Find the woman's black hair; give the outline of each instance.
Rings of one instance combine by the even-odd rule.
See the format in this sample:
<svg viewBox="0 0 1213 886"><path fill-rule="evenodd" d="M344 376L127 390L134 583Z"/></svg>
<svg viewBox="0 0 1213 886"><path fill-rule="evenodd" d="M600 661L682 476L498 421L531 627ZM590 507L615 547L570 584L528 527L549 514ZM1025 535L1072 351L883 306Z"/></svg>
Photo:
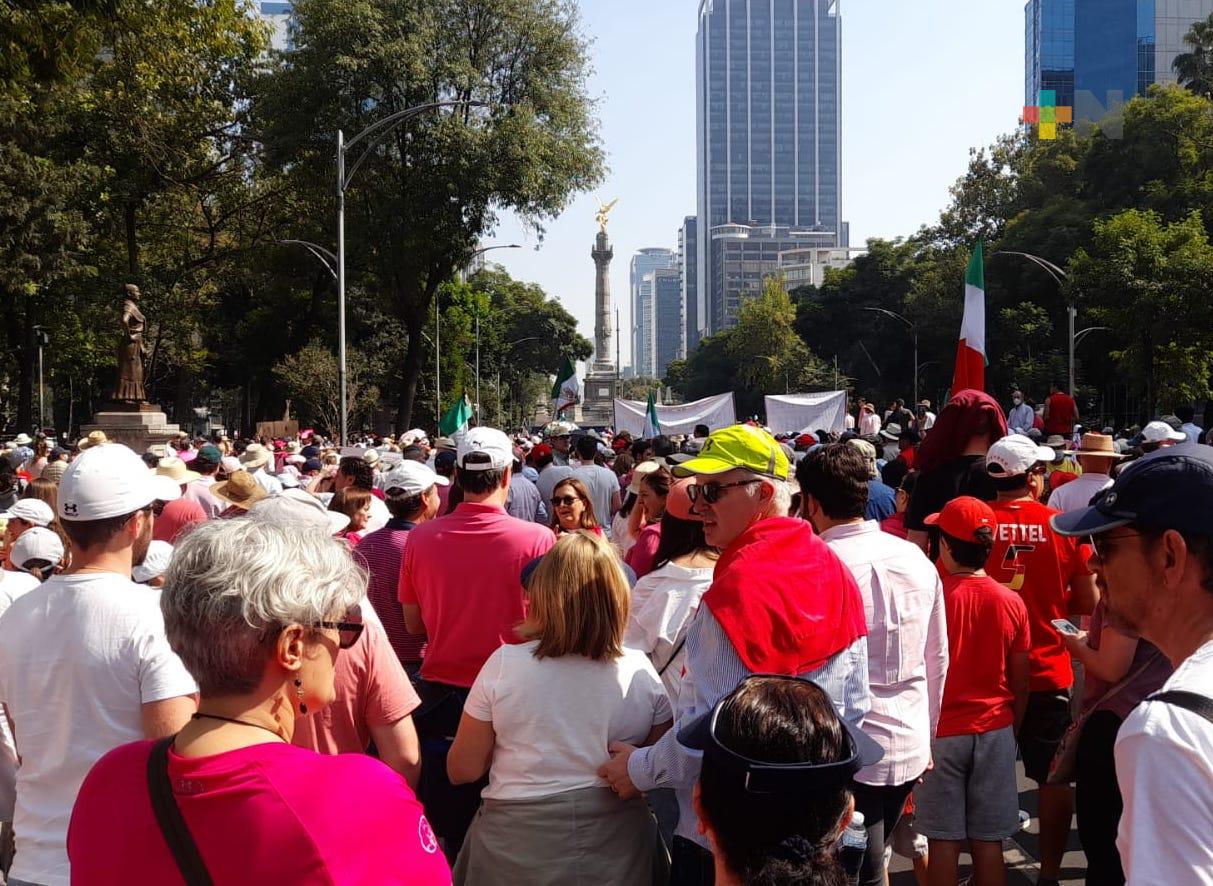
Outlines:
<svg viewBox="0 0 1213 886"><path fill-rule="evenodd" d="M716 764L709 754L704 756L699 785L703 817L711 828L715 845L727 867L747 886L846 886L850 881L836 857L835 846L845 826L851 797L847 787L820 790L808 795L798 792L779 794L749 792L734 771ZM737 755L772 763L812 762L817 764L839 761L849 756L851 748L828 696L813 683L776 678L747 680L730 695L720 711L715 732L718 739Z"/></svg>
<svg viewBox="0 0 1213 886"><path fill-rule="evenodd" d="M660 568L676 558L704 550L709 547L705 539L702 522L682 519L675 517L666 510L661 519L661 531L659 544L655 553L654 568Z"/></svg>
<svg viewBox="0 0 1213 886"><path fill-rule="evenodd" d="M629 517L632 510L638 500L638 494L625 490L625 497L622 505L617 514L625 518Z"/></svg>

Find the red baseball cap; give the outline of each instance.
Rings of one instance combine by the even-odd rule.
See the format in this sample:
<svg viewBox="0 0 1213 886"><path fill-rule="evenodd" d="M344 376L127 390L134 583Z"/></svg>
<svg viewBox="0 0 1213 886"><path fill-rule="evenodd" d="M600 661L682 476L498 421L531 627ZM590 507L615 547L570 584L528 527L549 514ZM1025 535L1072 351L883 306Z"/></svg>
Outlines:
<svg viewBox="0 0 1213 886"><path fill-rule="evenodd" d="M797 446L810 447L816 445L818 442L814 435L810 433L803 433L795 438L795 445Z"/></svg>
<svg viewBox="0 0 1213 886"><path fill-rule="evenodd" d="M695 522L703 522L702 515L695 513L687 488L695 483L695 478L689 477L677 481L670 486L666 499L665 510L674 517L683 520Z"/></svg>
<svg viewBox="0 0 1213 886"><path fill-rule="evenodd" d="M532 461L538 461L545 457L550 457L553 451L551 446L545 443L541 443L534 446L529 454Z"/></svg>
<svg viewBox="0 0 1213 886"><path fill-rule="evenodd" d="M941 531L952 537L961 541L975 541L977 530L983 527L994 528L996 524L996 517L987 503L970 496L962 496L948 502L941 512L927 516L923 522L927 525L937 525Z"/></svg>

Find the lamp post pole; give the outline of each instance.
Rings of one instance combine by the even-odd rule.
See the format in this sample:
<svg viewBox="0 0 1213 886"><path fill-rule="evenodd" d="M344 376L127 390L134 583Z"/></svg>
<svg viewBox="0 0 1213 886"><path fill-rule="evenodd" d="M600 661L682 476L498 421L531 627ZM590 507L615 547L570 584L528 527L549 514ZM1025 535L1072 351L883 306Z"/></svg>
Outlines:
<svg viewBox="0 0 1213 886"><path fill-rule="evenodd" d="M911 331L913 343L913 371L914 375L912 388L913 392L913 402L916 406L919 401L919 369L918 332L915 324L904 316L900 314L884 308L868 307L862 309L864 310L884 315L902 323Z"/></svg>
<svg viewBox="0 0 1213 886"><path fill-rule="evenodd" d="M346 311L345 240L345 194L358 168L393 129L414 116L448 107L483 107L487 103L476 101L443 101L423 104L404 109L375 122L347 141L342 130L337 130L337 237L338 333L339 339L338 378L340 390L340 437L343 445L348 443ZM364 149L347 171L346 166L346 155L356 144L365 139L369 139Z"/></svg>
<svg viewBox="0 0 1213 886"><path fill-rule="evenodd" d="M1069 297L1067 301L1068 333L1068 391L1071 397L1075 396L1076 380L1075 363L1077 307L1075 298ZM1064 270L1055 264L1037 255L1015 251L1000 250L991 254L991 257L999 255L1011 255L1026 259L1045 271L1056 284L1060 293L1064 288L1064 283L1068 276Z"/></svg>
<svg viewBox="0 0 1213 886"><path fill-rule="evenodd" d="M476 396L475 411L476 425L480 424L480 335L480 312L478 304L475 319L475 335L476 339L475 362L475 380ZM479 256L490 251L501 249L515 249L522 248L520 244L500 244L479 248L472 253L468 260L468 267ZM437 304L438 295L434 297ZM436 324L438 316L436 313Z"/></svg>

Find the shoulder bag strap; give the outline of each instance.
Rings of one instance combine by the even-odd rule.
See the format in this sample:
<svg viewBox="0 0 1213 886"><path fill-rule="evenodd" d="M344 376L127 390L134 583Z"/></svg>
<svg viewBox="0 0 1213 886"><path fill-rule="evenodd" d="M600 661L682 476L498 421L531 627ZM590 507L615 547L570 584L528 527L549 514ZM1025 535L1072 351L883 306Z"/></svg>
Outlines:
<svg viewBox="0 0 1213 886"><path fill-rule="evenodd" d="M161 831L187 886L212 886L213 881L201 857L197 846L184 820L172 791L168 773L168 750L176 736L171 736L155 743L148 758L147 773L149 794L156 819Z"/></svg>
<svg viewBox="0 0 1213 886"><path fill-rule="evenodd" d="M1213 724L1213 699L1194 692L1179 690L1170 690L1157 693L1148 697L1146 701L1157 701L1183 708L1197 714Z"/></svg>
<svg viewBox="0 0 1213 886"><path fill-rule="evenodd" d="M661 667L657 672L659 677L663 675L670 665L680 652L684 646L686 642L688 631L686 627L684 627L682 635L678 642L674 647L666 662Z"/></svg>

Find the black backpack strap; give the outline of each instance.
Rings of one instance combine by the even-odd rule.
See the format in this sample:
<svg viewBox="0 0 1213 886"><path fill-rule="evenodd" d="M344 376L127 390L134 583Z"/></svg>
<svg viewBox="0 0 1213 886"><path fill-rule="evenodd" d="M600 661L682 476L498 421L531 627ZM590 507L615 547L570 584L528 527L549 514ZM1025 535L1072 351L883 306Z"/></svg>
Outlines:
<svg viewBox="0 0 1213 886"><path fill-rule="evenodd" d="M171 736L155 743L148 758L147 773L149 794L156 819L161 831L187 886L212 886L213 881L201 857L197 846L183 818L172 791L168 773L168 750L176 736Z"/></svg>
<svg viewBox="0 0 1213 886"><path fill-rule="evenodd" d="M1157 693L1148 697L1146 701L1154 701L1167 703L1193 712L1213 723L1213 699L1198 693L1180 690L1170 690Z"/></svg>

